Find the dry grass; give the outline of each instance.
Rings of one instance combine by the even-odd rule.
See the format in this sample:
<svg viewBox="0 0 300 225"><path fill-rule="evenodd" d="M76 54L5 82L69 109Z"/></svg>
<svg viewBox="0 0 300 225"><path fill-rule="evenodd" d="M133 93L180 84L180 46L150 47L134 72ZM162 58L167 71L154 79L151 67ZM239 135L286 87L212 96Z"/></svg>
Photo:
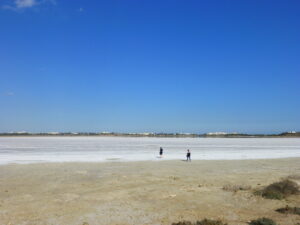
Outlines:
<svg viewBox="0 0 300 225"><path fill-rule="evenodd" d="M241 190L242 191L250 190L251 188L251 186L249 185L236 185L226 184L228 185L224 185L222 189L226 191L229 191L236 192Z"/></svg>
<svg viewBox="0 0 300 225"><path fill-rule="evenodd" d="M290 179L295 180L300 180L300 174L291 174L293 175L290 175L286 178Z"/></svg>

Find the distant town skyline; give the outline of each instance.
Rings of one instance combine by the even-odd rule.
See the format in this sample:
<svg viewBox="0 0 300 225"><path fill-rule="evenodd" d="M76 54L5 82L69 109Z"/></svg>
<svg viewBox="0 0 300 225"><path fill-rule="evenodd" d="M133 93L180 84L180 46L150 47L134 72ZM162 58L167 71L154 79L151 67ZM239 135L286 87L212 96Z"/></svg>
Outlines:
<svg viewBox="0 0 300 225"><path fill-rule="evenodd" d="M79 137L83 136L100 137L159 137L166 138L170 137L170 138L174 137L178 138L182 137L183 138L187 137L192 138L204 138L206 137L211 138L211 137L226 138L277 138L275 137L282 138L291 138L300 137L300 132L292 131L278 133L260 134L258 133L254 134L248 133L228 132L230 133L224 132L219 132L197 133L186 133L178 132L174 133L170 132L167 133L163 132L128 132L130 133L124 132L39 132L35 133L23 131L17 132L8 132L0 133L0 137L60 137Z"/></svg>
<svg viewBox="0 0 300 225"><path fill-rule="evenodd" d="M206 133L211 132L265 133L277 133L300 130L300 2L295 0L281 1L195 1L158 0L148 1L118 1L16 0L2 0L0 7L0 133L24 131L31 132L99 132L103 131L126 132Z"/></svg>

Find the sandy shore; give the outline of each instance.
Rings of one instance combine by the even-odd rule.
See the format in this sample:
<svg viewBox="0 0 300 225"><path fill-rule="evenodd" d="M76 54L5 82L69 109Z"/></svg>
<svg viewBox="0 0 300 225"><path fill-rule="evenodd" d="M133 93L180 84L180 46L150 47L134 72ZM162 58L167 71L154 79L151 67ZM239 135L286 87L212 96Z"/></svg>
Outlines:
<svg viewBox="0 0 300 225"><path fill-rule="evenodd" d="M300 216L278 214L274 209L288 205L300 207L300 196L294 196L284 200L268 200L252 194L254 189L264 186L293 174L300 174L300 158L293 158L289 159L218 161L194 161L190 163L182 161L140 162L82 163L59 163L19 165L8 165L0 166L0 224L18 224L27 225L42 224L81 225L85 222L90 225L107 224L131 225L152 224L169 224L181 220L189 220L193 221L205 218L221 219L231 225L238 225L247 224L247 221L261 217L268 217L273 219L281 225L293 225L300 220ZM234 192L225 191L221 188L226 184L239 185L251 185L251 190Z"/></svg>

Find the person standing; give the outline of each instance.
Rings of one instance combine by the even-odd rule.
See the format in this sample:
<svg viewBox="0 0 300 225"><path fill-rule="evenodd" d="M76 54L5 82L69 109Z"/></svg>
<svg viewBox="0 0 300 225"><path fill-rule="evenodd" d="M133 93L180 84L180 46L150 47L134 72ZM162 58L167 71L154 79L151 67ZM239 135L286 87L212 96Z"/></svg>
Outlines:
<svg viewBox="0 0 300 225"><path fill-rule="evenodd" d="M191 163L191 153L189 149L188 148L186 156L187 158L187 162L190 161Z"/></svg>
<svg viewBox="0 0 300 225"><path fill-rule="evenodd" d="M159 152L160 157L164 156L163 155L163 148L161 146Z"/></svg>

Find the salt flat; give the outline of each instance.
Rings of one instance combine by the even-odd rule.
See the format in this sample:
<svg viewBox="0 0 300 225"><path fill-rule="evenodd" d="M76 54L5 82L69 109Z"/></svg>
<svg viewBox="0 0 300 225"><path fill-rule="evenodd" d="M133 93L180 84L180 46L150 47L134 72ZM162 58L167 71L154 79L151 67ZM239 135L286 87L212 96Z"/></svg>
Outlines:
<svg viewBox="0 0 300 225"><path fill-rule="evenodd" d="M219 160L242 159L256 159L279 158L300 157L300 138L165 138L123 137L0 137L0 164L17 163L58 162L94 162L117 161L178 160L185 159L185 154L187 149L191 150L193 160ZM159 147L164 147L164 159L157 159Z"/></svg>

